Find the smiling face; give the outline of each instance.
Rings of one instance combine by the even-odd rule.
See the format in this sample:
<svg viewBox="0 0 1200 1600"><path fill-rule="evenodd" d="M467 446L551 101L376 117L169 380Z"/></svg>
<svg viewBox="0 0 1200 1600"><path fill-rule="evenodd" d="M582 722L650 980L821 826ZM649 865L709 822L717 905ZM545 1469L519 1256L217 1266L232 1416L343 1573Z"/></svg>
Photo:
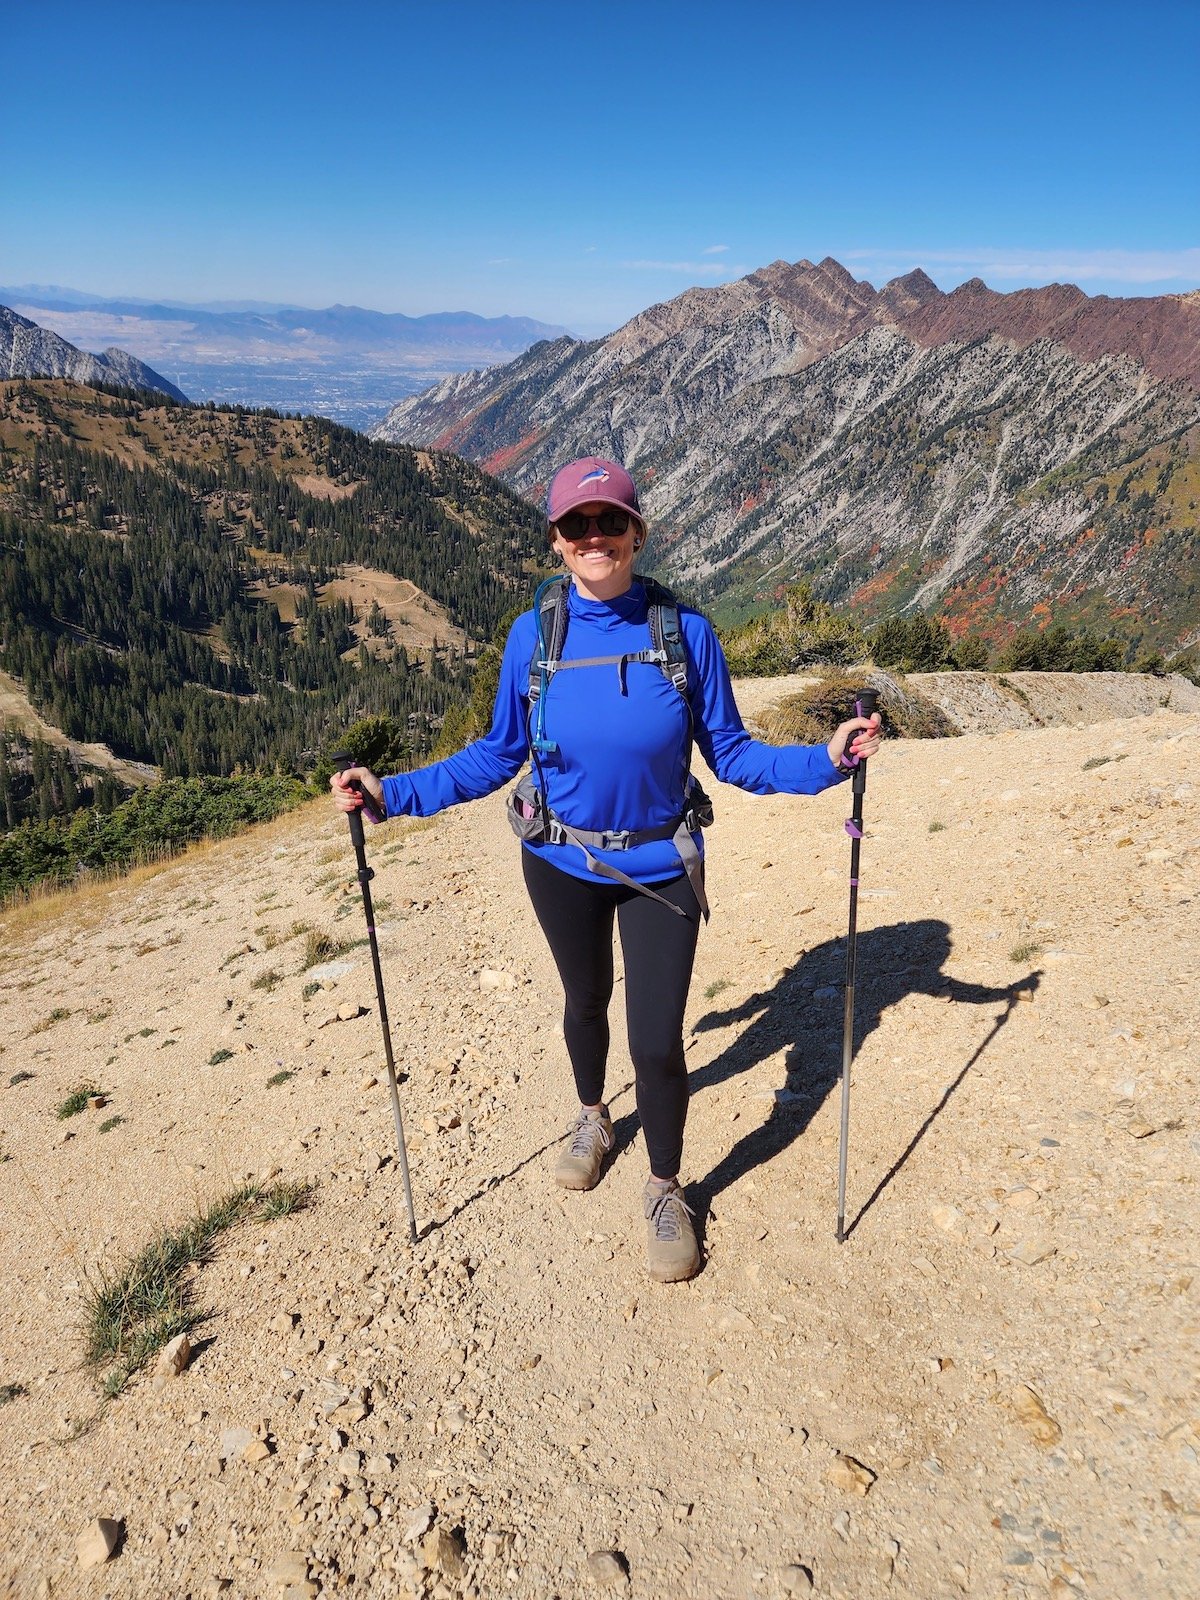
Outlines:
<svg viewBox="0 0 1200 1600"><path fill-rule="evenodd" d="M631 514L626 532L618 535L605 535L594 521L582 537L574 540L567 539L555 527L552 545L573 577L577 588L586 598L603 601L615 599L626 592L632 585L635 548L644 538L644 531ZM588 516L596 516L609 508L601 502L589 502L573 509Z"/></svg>

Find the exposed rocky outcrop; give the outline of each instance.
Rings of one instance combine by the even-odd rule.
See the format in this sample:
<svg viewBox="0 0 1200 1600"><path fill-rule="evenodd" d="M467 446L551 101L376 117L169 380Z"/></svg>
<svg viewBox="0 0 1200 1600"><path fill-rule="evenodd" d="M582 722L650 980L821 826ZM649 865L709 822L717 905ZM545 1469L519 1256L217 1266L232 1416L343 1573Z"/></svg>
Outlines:
<svg viewBox="0 0 1200 1600"><path fill-rule="evenodd" d="M100 355L81 350L55 334L0 304L0 377L37 377L64 378L87 385L109 384L163 393L178 401L187 403L187 396L162 376L124 350L112 346Z"/></svg>
<svg viewBox="0 0 1200 1600"><path fill-rule="evenodd" d="M1000 295L976 279L945 295L919 270L875 290L830 260L776 263L719 289L695 289L642 313L604 340L544 342L508 365L451 379L394 408L374 436L458 450L535 499L561 461L589 451L620 456L638 472L666 571L731 614L799 574L813 574L826 597L857 601L870 615L917 605L994 632L1056 612L1103 619L1134 617L1148 640L1169 647L1194 638L1200 619L1194 588L1197 504L1200 497L1200 294L1114 301L1064 284Z"/></svg>

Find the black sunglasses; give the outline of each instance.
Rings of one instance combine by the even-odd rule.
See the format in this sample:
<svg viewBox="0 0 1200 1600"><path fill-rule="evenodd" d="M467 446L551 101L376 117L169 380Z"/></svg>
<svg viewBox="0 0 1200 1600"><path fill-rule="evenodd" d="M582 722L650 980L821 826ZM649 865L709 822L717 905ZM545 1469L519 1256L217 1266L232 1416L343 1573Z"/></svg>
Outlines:
<svg viewBox="0 0 1200 1600"><path fill-rule="evenodd" d="M594 523L605 537L612 537L625 534L629 529L631 518L626 512L613 508L607 508L598 514L590 516L578 511L567 512L556 521L555 528L567 539L573 541L587 536L590 527Z"/></svg>

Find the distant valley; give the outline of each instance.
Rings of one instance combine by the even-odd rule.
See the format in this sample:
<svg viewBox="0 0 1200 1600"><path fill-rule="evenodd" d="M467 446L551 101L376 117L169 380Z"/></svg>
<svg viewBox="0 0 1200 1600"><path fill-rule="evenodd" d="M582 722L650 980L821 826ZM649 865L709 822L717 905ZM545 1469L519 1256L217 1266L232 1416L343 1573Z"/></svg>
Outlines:
<svg viewBox="0 0 1200 1600"><path fill-rule="evenodd" d="M522 317L482 317L463 311L412 317L341 305L318 310L275 305L198 306L92 296L59 285L0 286L0 302L85 351L117 346L156 369L192 399L321 416L361 430L380 419L397 399L417 392L447 375L510 360L538 341L562 336L566 330Z"/></svg>

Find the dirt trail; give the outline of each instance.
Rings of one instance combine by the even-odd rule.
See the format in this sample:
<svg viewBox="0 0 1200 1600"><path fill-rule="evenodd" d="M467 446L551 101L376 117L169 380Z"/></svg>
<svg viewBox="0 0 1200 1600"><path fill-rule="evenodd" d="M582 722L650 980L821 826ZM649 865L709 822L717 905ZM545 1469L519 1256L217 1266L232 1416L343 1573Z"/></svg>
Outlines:
<svg viewBox="0 0 1200 1600"><path fill-rule="evenodd" d="M694 1087L684 1173L703 1226L707 1263L691 1285L658 1288L644 1278L639 1198L644 1169L618 1007L610 1084L619 1154L594 1193L556 1192L548 1168L572 1110L553 969L529 913L499 799L371 834L381 936L423 1240L407 1244L369 963L360 946L307 998L298 921L355 940L363 925L344 824L320 804L39 923L1 923L0 1384L19 1386L0 1427L0 1567L18 1596L576 1596L603 1591L588 1554L620 1552L611 1593L710 1600L807 1592L858 1600L1178 1597L1194 1590L1200 1507L1196 1236L1200 717L1165 711L1134 720L889 745L873 765L867 800L847 1244L833 1241L848 795L757 799L717 786L718 821L709 838L713 922L702 935L686 1040ZM194 1283L209 1311L191 1367L160 1386L143 1374L78 1438L67 1437L98 1408L95 1380L81 1365L84 1276L118 1261L244 1178L275 1169L318 1185L310 1210L227 1234ZM124 1545L104 1568L79 1570L75 1536L96 1515L124 1519ZM110 1093L109 1106L60 1123L53 1109L86 1078ZM258 1436L270 1451L257 1466L242 1457ZM359 1003L357 1020L321 1022Z"/></svg>

